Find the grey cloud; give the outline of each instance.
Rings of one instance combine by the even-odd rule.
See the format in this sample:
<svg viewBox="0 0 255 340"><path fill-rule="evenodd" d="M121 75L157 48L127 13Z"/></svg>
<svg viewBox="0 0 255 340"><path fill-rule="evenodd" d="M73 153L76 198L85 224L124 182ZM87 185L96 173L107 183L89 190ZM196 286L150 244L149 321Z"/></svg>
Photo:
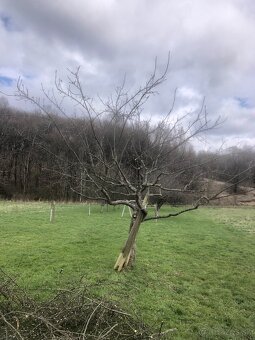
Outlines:
<svg viewBox="0 0 255 340"><path fill-rule="evenodd" d="M161 86L161 96L154 99L146 109L150 114L158 115L168 110L175 87L188 89L192 92L206 97L207 109L214 118L220 114L229 117L221 130L216 130L215 135L221 137L225 134L229 136L239 134L253 142L255 99L254 93L255 65L255 42L252 38L255 34L255 5L253 0L220 0L208 1L200 0L160 1L144 0L138 1L96 0L92 1L72 0L43 0L1 0L0 9L22 32L9 32L0 27L0 47L6 50L6 55L0 55L0 69L10 70L33 76L27 83L39 92L40 81L50 85L55 69L60 69L60 74L64 74L66 68L81 64L84 84L90 95L94 96L98 93L106 96L122 81L125 74L127 75L127 87L133 88L143 82L152 70L155 56L158 56L159 70L164 67L169 49L171 54L169 81ZM199 106L201 99L178 96L177 110L185 110L190 105ZM236 97L247 97L251 107L247 110L236 103L229 105Z"/></svg>

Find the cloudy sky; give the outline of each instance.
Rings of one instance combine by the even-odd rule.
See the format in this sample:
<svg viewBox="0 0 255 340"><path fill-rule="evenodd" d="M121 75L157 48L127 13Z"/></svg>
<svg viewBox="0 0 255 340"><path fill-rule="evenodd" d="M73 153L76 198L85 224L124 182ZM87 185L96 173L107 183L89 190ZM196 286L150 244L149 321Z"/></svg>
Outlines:
<svg viewBox="0 0 255 340"><path fill-rule="evenodd" d="M226 120L222 126L209 134L210 145L217 145L224 141L229 145L255 145L255 0L91 0L0 0L0 90L10 93L14 90L17 78L21 76L28 88L39 94L41 82L46 88L52 85L55 70L64 75L67 69L74 69L77 65L82 65L82 77L85 91L91 96L106 96L118 86L126 75L128 88L138 87L153 70L155 56L157 57L159 70L165 65L169 50L171 56L168 80L160 90L161 95L156 101L146 108L151 116L158 116L165 113L172 100L174 89L177 88L176 110L186 113L198 109L205 97L207 109L211 119L220 115ZM24 105L10 100L14 105ZM211 147L205 144L205 148Z"/></svg>

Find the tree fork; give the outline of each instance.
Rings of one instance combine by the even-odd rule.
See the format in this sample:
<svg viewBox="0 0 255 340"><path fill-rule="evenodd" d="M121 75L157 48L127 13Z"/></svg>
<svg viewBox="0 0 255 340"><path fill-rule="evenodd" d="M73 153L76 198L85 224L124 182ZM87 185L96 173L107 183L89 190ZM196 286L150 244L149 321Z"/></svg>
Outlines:
<svg viewBox="0 0 255 340"><path fill-rule="evenodd" d="M120 271L126 267L133 264L134 259L135 255L135 242L136 238L140 225L145 217L146 216L146 212L144 210L140 210L136 213L134 213L131 220L129 237L128 238L115 264L114 269Z"/></svg>

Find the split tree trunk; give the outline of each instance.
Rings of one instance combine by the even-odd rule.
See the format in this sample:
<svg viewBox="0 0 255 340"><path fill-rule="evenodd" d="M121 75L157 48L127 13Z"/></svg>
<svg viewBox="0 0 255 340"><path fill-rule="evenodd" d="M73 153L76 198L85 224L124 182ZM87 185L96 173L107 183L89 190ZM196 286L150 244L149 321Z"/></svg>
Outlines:
<svg viewBox="0 0 255 340"><path fill-rule="evenodd" d="M144 211L140 210L136 213L134 213L131 219L130 229L129 236L115 264L114 269L120 271L126 267L130 267L134 264L136 252L136 248L135 243L137 234L140 226L146 214Z"/></svg>

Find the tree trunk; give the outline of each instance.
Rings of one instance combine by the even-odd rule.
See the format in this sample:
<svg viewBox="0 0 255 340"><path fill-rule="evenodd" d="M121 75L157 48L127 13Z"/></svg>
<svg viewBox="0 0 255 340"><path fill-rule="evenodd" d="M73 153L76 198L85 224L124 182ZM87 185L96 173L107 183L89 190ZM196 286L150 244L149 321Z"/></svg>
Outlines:
<svg viewBox="0 0 255 340"><path fill-rule="evenodd" d="M115 264L114 269L120 271L126 267L129 266L133 266L135 259L136 248L135 243L136 237L141 223L146 215L146 213L142 210L140 210L133 214L131 220L129 236L122 251L119 256Z"/></svg>
<svg viewBox="0 0 255 340"><path fill-rule="evenodd" d="M160 209L159 204L156 203L155 206L155 217L158 217L159 215L159 211ZM158 222L157 218L155 221Z"/></svg>
<svg viewBox="0 0 255 340"><path fill-rule="evenodd" d="M136 240L134 240L134 242L130 250L130 253L129 260L126 266L130 268L134 266L136 255ZM129 210L131 219L129 229L129 233L130 233L134 225L136 218L136 213L133 213L133 215L129 206Z"/></svg>

